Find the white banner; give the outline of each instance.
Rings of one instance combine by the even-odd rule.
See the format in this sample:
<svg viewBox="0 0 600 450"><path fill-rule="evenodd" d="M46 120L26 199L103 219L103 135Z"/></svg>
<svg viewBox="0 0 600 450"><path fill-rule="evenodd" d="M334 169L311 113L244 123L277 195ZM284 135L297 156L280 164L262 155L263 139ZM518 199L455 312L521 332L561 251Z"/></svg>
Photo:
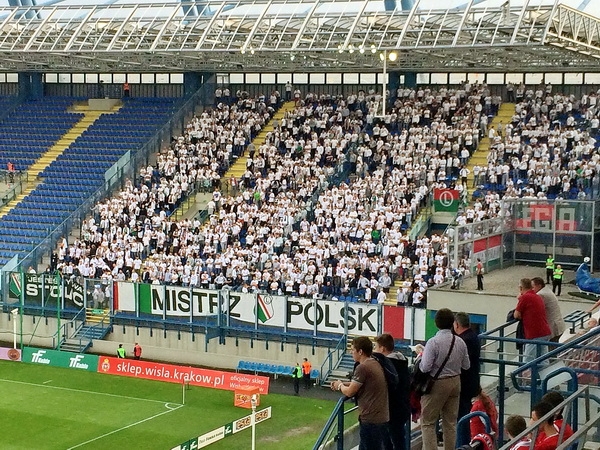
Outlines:
<svg viewBox="0 0 600 450"><path fill-rule="evenodd" d="M229 325L236 325L235 320L249 325L268 326L314 332L325 333L361 335L373 337L378 335L380 331L381 306L377 305L311 299L260 294L249 294L223 290L190 289L185 287L118 282L115 291L115 300L120 311L136 312L135 304L136 288L139 313L170 317L193 317L214 316L221 312L229 317Z"/></svg>

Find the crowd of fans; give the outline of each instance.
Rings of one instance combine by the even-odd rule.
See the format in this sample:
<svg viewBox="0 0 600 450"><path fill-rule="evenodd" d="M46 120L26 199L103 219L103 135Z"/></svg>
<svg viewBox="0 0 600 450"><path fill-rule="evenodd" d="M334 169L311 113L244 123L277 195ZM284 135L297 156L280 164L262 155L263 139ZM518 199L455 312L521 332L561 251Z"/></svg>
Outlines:
<svg viewBox="0 0 600 450"><path fill-rule="evenodd" d="M263 145L250 151L247 168L240 182L240 191L234 196L223 196L216 187L210 206L212 214L206 227L196 220L170 221L169 214L190 185L206 174L214 180L231 152L238 132L246 138L267 119L268 110L263 103L242 99L245 109L238 101L221 103L188 124L185 134L174 141L166 154L159 155L157 166L144 169L138 183L128 182L120 195L96 206L95 215L82 225L82 238L59 252L59 265L69 272L88 276L179 285L222 288L226 286L248 292L259 291L305 296L349 297L367 301L383 300L396 276L406 281L397 298L401 304L424 304L428 285L442 282L448 277L447 240L436 236L411 242L405 232L427 198L431 187L452 183L458 167L454 165L461 150L472 152L480 136L483 86L469 87L463 90L402 90L390 111L381 121L373 120L381 98L373 92L350 95L347 99L309 94L273 128ZM345 159L352 174L349 184L329 185L328 179Z"/></svg>
<svg viewBox="0 0 600 450"><path fill-rule="evenodd" d="M232 157L240 155L247 143L269 118L277 104L255 100L241 93L194 118L166 152L158 156L157 166L143 169L139 180L128 182L121 194L96 206L93 216L83 224L81 238L60 251L59 264L65 271L86 276L210 288L231 288L239 291L382 302L394 280L399 279L398 304L425 306L428 285L444 283L454 275L448 261L448 237L435 235L411 241L406 233L434 187L455 187L466 191L464 167L481 138L492 136L492 156L488 168L478 173L478 181L489 183L489 174L507 162L511 164L505 196L521 184L543 192L534 182L511 183L513 175L539 176L537 169L571 173L578 155L586 168L597 161L596 153L585 145L596 131L574 131L564 136L556 125L562 118L555 105L572 99L557 95L524 94L512 122L487 133L489 116L497 112L501 100L484 85L466 83L461 89L400 89L383 118L376 115L382 98L373 91L342 97L309 94L296 102L296 108L274 123L263 144L250 147L246 169L233 195L223 195L218 182ZM169 216L191 184L208 181L214 188L207 225L191 219L174 222ZM501 191L492 189L458 218L466 223L497 214ZM330 183L341 166L350 171L342 182ZM528 167L523 174L515 158L528 160ZM574 108L564 108L567 121ZM552 147L545 144L557 132ZM583 111L590 118L589 104Z"/></svg>
<svg viewBox="0 0 600 450"><path fill-rule="evenodd" d="M516 103L515 112L510 122L489 128L490 149L486 166L473 166L473 188L479 187L475 194L478 198L472 207L468 208L458 217L458 223L462 224L497 217L501 198L570 199L600 199L600 155L597 144L600 110L596 92L585 93L580 100L573 95L555 93L551 84L535 87L516 86L513 91Z"/></svg>

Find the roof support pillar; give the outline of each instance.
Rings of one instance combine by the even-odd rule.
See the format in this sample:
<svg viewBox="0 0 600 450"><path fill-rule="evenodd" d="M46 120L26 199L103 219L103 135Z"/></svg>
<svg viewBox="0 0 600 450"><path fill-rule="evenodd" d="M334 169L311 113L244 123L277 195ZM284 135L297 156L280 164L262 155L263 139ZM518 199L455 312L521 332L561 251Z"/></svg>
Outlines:
<svg viewBox="0 0 600 450"><path fill-rule="evenodd" d="M36 72L22 72L18 74L19 96L22 98L29 100L36 100L42 98L44 95L44 91L42 79L42 73Z"/></svg>

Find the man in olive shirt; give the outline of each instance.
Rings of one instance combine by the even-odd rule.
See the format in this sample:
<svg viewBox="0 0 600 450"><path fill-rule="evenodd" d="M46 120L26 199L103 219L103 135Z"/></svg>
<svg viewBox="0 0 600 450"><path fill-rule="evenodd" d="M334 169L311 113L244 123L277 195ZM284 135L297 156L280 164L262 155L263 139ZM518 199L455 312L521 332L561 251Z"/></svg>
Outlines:
<svg viewBox="0 0 600 450"><path fill-rule="evenodd" d="M360 428L359 427L360 441L359 450L381 449L387 439L389 416L389 408L387 384L383 370L378 361L372 358L373 344L368 337L355 337L352 344L352 352L353 358L358 364L354 372L351 382L347 384L340 381L334 381L331 385L331 389L339 391L347 397L356 397L358 404Z"/></svg>

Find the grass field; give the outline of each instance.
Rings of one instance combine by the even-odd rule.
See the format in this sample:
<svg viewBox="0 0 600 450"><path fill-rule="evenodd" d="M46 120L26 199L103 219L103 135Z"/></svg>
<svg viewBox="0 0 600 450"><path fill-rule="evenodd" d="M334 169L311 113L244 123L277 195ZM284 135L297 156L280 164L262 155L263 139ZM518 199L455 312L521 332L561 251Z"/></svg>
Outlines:
<svg viewBox="0 0 600 450"><path fill-rule="evenodd" d="M233 392L195 387L186 390L186 404L182 406L182 389L181 385L29 364L0 361L0 446L1 450L26 449L170 449L189 439L210 431L249 414L249 410L233 407ZM272 418L256 426L257 450L311 449L334 406L332 401L272 394L262 396L259 410L267 406L272 406ZM206 447L214 450L251 448L251 433L249 428Z"/></svg>

